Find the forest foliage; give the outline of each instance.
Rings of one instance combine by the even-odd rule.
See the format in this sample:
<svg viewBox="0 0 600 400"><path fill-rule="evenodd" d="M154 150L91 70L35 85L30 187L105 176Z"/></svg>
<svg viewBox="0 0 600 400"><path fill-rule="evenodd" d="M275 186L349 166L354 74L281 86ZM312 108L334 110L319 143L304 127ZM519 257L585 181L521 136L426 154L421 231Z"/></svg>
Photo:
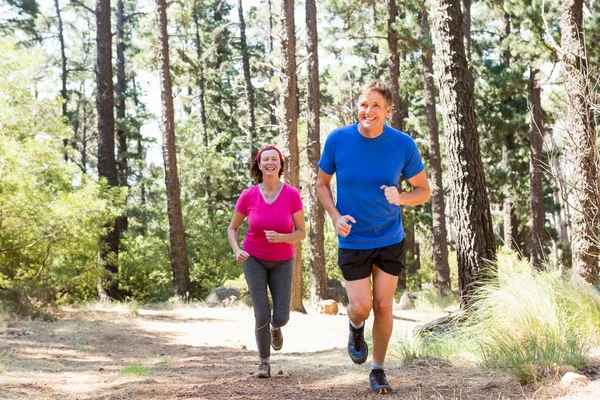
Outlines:
<svg viewBox="0 0 600 400"><path fill-rule="evenodd" d="M125 117L117 118L116 127L123 132L127 147L117 154L117 161L128 161L121 186L111 187L98 177L98 141L95 74L95 18L93 1L32 1L0 3L0 159L0 299L32 313L49 303L80 302L96 297L99 279L117 279L124 298L148 303L168 300L173 294L166 192L157 128L160 117L154 3L132 0L113 1L113 15L121 2L124 10L123 36L126 90L116 98L125 105ZM178 166L191 287L190 298L201 299L226 282L243 282L241 266L234 261L225 233L239 193L251 184L248 174L248 158L252 150L267 144L280 145L279 126L283 112L278 100L281 80L280 4L265 0L243 4L252 85L255 91L256 126L253 143L249 142L241 45L236 2L184 0L168 5L169 40L175 109ZM566 183L572 171L566 146L569 139L568 100L563 86L562 63L552 43L560 43L561 1L515 0L499 2L474 1L471 10L471 69L474 80L474 108L496 245L505 246L505 207L511 201L516 230L513 249L526 260L531 252L530 120L529 77L535 69L542 96L544 149L542 202L545 216L542 240L546 269L568 271L571 267L569 206L573 193ZM372 78L388 79L386 3L324 0L317 2L320 63L321 143L333 128L355 121L357 88ZM429 170L429 155L421 54L428 45L419 40L419 17L430 5L419 1L398 3L398 16L392 25L398 37L400 60L400 91L405 132L415 138ZM404 219L413 227L416 245L407 258L407 289L417 291L436 285L436 267L432 260L432 213L430 203L404 211ZM306 200L310 184L306 151L307 58L303 18L297 17L298 136L300 164L300 191ZM591 45L600 35L600 3L585 2L584 24L592 99L597 99L599 49ZM116 216L127 216L127 228L120 235L117 276L106 276L103 239ZM327 277L339 279L336 238L331 222L326 219L324 248ZM452 204L446 206L453 291L458 289ZM305 240L303 262L305 299L309 285L310 251ZM445 195L449 192L445 136L440 130ZM303 15L303 3L296 4L296 15ZM60 89L63 79L66 83L66 96ZM65 58L60 57L62 36ZM118 56L113 39L113 60ZM597 103L592 109L597 122Z"/></svg>

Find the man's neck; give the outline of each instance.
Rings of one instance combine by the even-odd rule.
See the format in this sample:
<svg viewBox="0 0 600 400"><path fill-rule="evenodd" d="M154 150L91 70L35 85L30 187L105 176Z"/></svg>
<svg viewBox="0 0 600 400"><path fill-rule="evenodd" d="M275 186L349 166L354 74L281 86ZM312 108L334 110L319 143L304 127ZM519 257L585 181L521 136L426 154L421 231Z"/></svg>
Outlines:
<svg viewBox="0 0 600 400"><path fill-rule="evenodd" d="M373 139L383 134L384 127L383 126L379 132L375 131L364 128L364 127L359 121L358 126L358 130L361 135L367 138Z"/></svg>

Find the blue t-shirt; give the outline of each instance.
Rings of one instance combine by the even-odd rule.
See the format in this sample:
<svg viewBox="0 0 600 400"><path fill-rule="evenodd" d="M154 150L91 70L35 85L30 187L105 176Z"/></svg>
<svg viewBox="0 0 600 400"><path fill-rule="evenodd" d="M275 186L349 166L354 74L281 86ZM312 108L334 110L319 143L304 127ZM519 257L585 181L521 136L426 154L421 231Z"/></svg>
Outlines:
<svg viewBox="0 0 600 400"><path fill-rule="evenodd" d="M343 215L351 215L356 221L347 237L338 236L340 248L361 250L385 247L402 241L405 235L401 218L401 207L389 204L380 185L397 186L401 175L408 179L423 171L424 167L417 145L411 137L400 131L385 125L383 133L375 138L366 138L359 133L357 123L333 130L327 138L318 166L326 173L330 175L336 174L337 188L337 209Z"/></svg>

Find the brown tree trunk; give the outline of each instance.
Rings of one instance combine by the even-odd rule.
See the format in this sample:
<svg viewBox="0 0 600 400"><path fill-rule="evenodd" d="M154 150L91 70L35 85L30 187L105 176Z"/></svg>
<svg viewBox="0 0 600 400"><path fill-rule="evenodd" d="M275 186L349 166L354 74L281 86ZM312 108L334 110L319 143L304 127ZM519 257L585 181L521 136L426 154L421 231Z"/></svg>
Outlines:
<svg viewBox="0 0 600 400"><path fill-rule="evenodd" d="M430 171L431 201L432 213L432 228L433 244L432 249L436 273L436 283L440 295L448 293L451 289L450 272L448 261L448 249L445 210L445 202L443 189L441 156L439 140L439 126L437 118L432 54L434 50L431 41L427 10L424 9L420 15L421 29L421 42L426 44L422 50L423 77L428 136Z"/></svg>
<svg viewBox="0 0 600 400"><path fill-rule="evenodd" d="M249 58L247 47L245 27L245 22L243 13L242 0L238 0L238 9L240 32L241 47L245 88L245 92L248 109L247 119L248 131L247 133L249 157L248 162L248 170L251 171L253 161L257 154L257 150L254 145L254 140L253 136L256 128L255 123L255 115L254 92L251 80Z"/></svg>
<svg viewBox="0 0 600 400"><path fill-rule="evenodd" d="M58 23L58 32L61 55L61 96L63 100L62 105L62 116L66 121L68 118L67 103L68 99L67 84L68 75L66 54L65 51L65 46L63 24L59 2L59 0L54 0ZM68 162L68 140L66 137L63 141L63 145L65 149L64 160Z"/></svg>
<svg viewBox="0 0 600 400"><path fill-rule="evenodd" d="M473 292L490 270L488 263L496 260L494 237L490 210L479 144L479 136L475 124L473 92L469 83L468 63L465 55L463 23L460 5L460 0L434 0L432 5L436 48L436 52L439 62L440 95L443 107L444 132L447 138L447 149L450 183L451 201L454 212L454 225L459 273L459 286L462 308L470 304Z"/></svg>
<svg viewBox="0 0 600 400"><path fill-rule="evenodd" d="M388 30L387 34L388 52L389 78L393 96L393 105L390 117L390 123L393 128L400 130L403 128L403 116L402 101L399 92L399 77L400 73L399 68L398 38L393 26L396 20L397 14L397 9L395 0L388 0L387 5L387 20Z"/></svg>
<svg viewBox="0 0 600 400"><path fill-rule="evenodd" d="M156 7L158 58L158 66L161 89L162 115L161 126L163 141L163 155L165 171L165 179L167 195L168 216L170 229L171 259L173 274L174 297L180 300L189 300L190 289L189 268L186 246L185 232L183 222L180 194L180 186L177 167L176 144L174 125L174 111L170 70L168 37L167 28L166 0L156 0Z"/></svg>
<svg viewBox="0 0 600 400"><path fill-rule="evenodd" d="M542 182L543 164L542 157L543 143L542 120L542 114L540 94L540 88L535 79L536 71L531 68L529 82L531 115L530 122L530 142L531 146L530 167L531 193L530 207L532 224L531 231L531 248L530 261L533 268L537 270L543 270L544 266L543 262L545 257L543 247L543 236L545 219L543 205L543 191Z"/></svg>
<svg viewBox="0 0 600 400"><path fill-rule="evenodd" d="M598 182L598 151L596 145L596 135L591 116L590 102L591 98L588 65L583 34L583 0L564 0L561 27L565 86L568 98L568 110L569 128L567 144L573 163L573 170L571 184L574 202L571 212L571 221L572 225L571 240L573 274L594 285L599 283L598 258L599 252L598 237L600 205Z"/></svg>
<svg viewBox="0 0 600 400"><path fill-rule="evenodd" d="M513 173L510 163L510 154L515 148L514 134L510 131L505 131L502 148L502 160L501 164L503 169L509 178L503 189L504 198L503 207L504 244L507 249L519 251L518 227L518 223L515 210L515 200L513 192L513 183L511 177ZM509 70L511 66L510 53L510 48L506 41L509 37L511 32L510 21L510 15L504 11L500 35L503 46L501 54L501 60L505 69ZM506 101L512 101L509 97Z"/></svg>
<svg viewBox="0 0 600 400"><path fill-rule="evenodd" d="M269 54L272 54L274 49L274 39L273 41L274 33L274 21L272 9L272 0L267 0L268 10L269 25L268 38L268 42ZM269 91L270 104L269 113L270 118L270 122L273 127L278 123L276 114L277 106L275 91ZM269 69L269 77L272 79L274 75L273 69Z"/></svg>
<svg viewBox="0 0 600 400"><path fill-rule="evenodd" d="M464 29L464 36L465 52L468 63L468 70L469 84L473 92L474 88L474 79L472 67L471 46L471 0L462 0L463 23Z"/></svg>
<svg viewBox="0 0 600 400"><path fill-rule="evenodd" d="M197 75L199 90L199 103L202 135L205 146L208 147L208 141L207 123L205 99L205 81L202 54L202 47L200 37L200 29L199 25L198 12L197 10L199 6L196 0L194 3L194 7L192 11L192 16L194 21L195 31L195 43L197 55L198 67L198 77Z"/></svg>
<svg viewBox="0 0 600 400"><path fill-rule="evenodd" d="M297 127L298 118L297 109L297 102L296 50L295 26L294 11L294 0L281 0L281 27L282 31L281 38L281 99L283 118L281 118L280 130L283 142L283 150L285 161L284 174L288 184L300 189L299 162ZM295 245L294 272L290 310L306 313L302 300L302 247L300 242Z"/></svg>
<svg viewBox="0 0 600 400"><path fill-rule="evenodd" d="M97 103L98 125L98 173L100 177L105 178L109 186L118 186L118 179L115 156L115 147L114 88L112 78L112 54L111 15L110 0L97 0L96 7L97 43ZM109 274L109 278L99 284L99 288L106 293L100 293L101 297L105 294L112 298L119 298L118 278L118 267L116 261L120 236L118 225L115 219L110 225L110 231L103 239L106 246L101 256L104 265Z"/></svg>
<svg viewBox="0 0 600 400"><path fill-rule="evenodd" d="M316 185L318 169L318 164L321 155L320 148L320 95L318 53L317 13L315 0L306 0L306 18L308 63L307 67L308 73L307 104L307 146L309 177L309 202L308 207L310 254L310 271L311 277L310 296L311 304L315 305L327 296L324 250L324 209L317 196Z"/></svg>
<svg viewBox="0 0 600 400"><path fill-rule="evenodd" d="M119 185L127 187L129 186L128 180L129 176L128 155L128 135L125 128L126 120L126 87L127 83L125 69L125 47L124 26L125 20L123 0L118 0L117 7L117 91L117 135L118 151L117 164L119 180ZM128 219L126 215L118 217L117 222L120 233L128 229Z"/></svg>

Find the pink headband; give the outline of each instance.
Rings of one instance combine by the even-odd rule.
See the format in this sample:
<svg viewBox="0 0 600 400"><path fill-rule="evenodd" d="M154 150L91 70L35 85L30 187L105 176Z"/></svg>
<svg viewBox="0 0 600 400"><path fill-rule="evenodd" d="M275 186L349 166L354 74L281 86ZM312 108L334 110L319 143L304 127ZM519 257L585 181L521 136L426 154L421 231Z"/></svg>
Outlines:
<svg viewBox="0 0 600 400"><path fill-rule="evenodd" d="M263 152L269 150L274 150L279 154L280 160L281 161L283 161L283 157L281 151L277 148L274 146L270 145L263 148L258 152L257 157L257 163L260 163L260 159Z"/></svg>

